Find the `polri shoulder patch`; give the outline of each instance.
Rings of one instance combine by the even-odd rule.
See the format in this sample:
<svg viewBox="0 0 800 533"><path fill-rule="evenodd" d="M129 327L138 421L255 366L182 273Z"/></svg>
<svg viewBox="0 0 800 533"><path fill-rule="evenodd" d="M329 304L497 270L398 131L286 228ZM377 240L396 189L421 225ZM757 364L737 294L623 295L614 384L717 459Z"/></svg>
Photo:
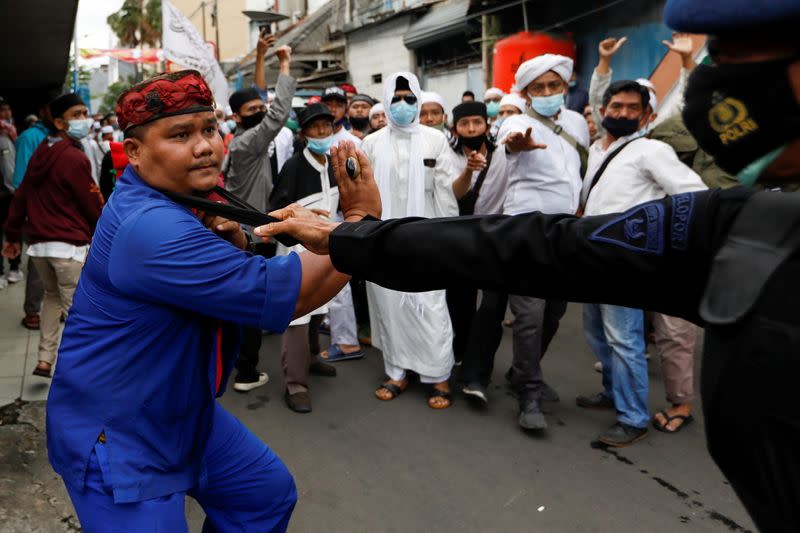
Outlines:
<svg viewBox="0 0 800 533"><path fill-rule="evenodd" d="M688 239L694 211L695 197L695 193L684 193L672 197L672 212L670 233L671 247L676 250L685 251L688 245Z"/></svg>
<svg viewBox="0 0 800 533"><path fill-rule="evenodd" d="M664 251L664 208L660 201L638 206L614 218L593 232L589 238L590 241L612 244L637 253L662 255Z"/></svg>

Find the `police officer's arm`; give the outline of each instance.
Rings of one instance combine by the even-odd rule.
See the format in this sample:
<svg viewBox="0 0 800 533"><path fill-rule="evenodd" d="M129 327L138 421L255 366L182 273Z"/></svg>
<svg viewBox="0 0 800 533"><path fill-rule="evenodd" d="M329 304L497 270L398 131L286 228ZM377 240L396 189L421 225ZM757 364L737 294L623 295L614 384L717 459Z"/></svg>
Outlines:
<svg viewBox="0 0 800 533"><path fill-rule="evenodd" d="M396 290L423 291L453 287L476 287L512 293L580 302L598 302L655 310L699 322L696 311L704 288L719 228L715 218L717 191L683 195L640 206L624 214L582 218L536 213L513 217L499 216L440 219L401 219L382 222L367 220L339 225L330 235L329 246L332 261L337 270Z"/></svg>

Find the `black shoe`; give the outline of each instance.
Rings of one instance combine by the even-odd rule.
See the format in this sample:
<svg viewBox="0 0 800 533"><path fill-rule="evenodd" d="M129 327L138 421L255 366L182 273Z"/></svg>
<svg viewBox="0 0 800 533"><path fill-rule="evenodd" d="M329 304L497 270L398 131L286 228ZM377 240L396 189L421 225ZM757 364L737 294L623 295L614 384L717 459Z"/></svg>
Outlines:
<svg viewBox="0 0 800 533"><path fill-rule="evenodd" d="M608 446L615 447L624 447L632 444L647 437L648 431L647 427L641 428L634 427L620 422L617 422L598 437L598 441Z"/></svg>
<svg viewBox="0 0 800 533"><path fill-rule="evenodd" d="M334 377L337 375L337 371L335 367L329 364L320 361L316 361L309 366L309 370L310 374L318 376L329 377Z"/></svg>
<svg viewBox="0 0 800 533"><path fill-rule="evenodd" d="M559 402L560 398L557 392L550 385L543 381L539 398L543 401L552 402Z"/></svg>
<svg viewBox="0 0 800 533"><path fill-rule="evenodd" d="M576 397L576 403L579 407L595 409L615 409L614 401L603 392L601 392L590 396L584 395L580 395Z"/></svg>
<svg viewBox="0 0 800 533"><path fill-rule="evenodd" d="M310 396L307 391L289 394L288 389L285 393L284 398L286 405L295 412L303 414L312 412Z"/></svg>
<svg viewBox="0 0 800 533"><path fill-rule="evenodd" d="M471 382L462 388L462 392L470 398L478 401L485 405L488 404L488 400L486 388L481 383L477 382Z"/></svg>
<svg viewBox="0 0 800 533"><path fill-rule="evenodd" d="M528 400L525 402L520 402L520 410L518 418L518 423L521 428L531 430L543 430L547 428L547 424L543 413L542 412L538 400Z"/></svg>

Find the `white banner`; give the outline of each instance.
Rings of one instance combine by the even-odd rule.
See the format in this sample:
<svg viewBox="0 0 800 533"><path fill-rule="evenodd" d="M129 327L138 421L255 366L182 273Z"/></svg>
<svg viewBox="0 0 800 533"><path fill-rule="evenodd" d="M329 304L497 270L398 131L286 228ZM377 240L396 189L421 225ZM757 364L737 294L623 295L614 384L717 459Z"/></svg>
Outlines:
<svg viewBox="0 0 800 533"><path fill-rule="evenodd" d="M162 47L165 58L184 67L197 70L202 74L213 93L217 106L224 108L228 103L228 84L220 67L214 56L213 47L204 41L192 23L174 6L167 0L162 0L163 25L162 36Z"/></svg>

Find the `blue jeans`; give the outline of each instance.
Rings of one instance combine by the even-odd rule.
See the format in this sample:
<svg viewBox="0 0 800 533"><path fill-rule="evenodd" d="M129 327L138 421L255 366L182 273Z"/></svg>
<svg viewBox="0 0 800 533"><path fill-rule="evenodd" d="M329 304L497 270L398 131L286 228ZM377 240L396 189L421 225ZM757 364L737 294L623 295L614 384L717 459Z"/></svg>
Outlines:
<svg viewBox="0 0 800 533"><path fill-rule="evenodd" d="M297 498L297 493L291 474L280 459L239 421L217 404L215 408L214 424L203 459L206 473L194 488L186 493L174 493L163 497L132 503L115 503L111 487L106 483L104 472L108 467L108 457L104 445L97 442L90 457L83 489L65 485L85 533L128 533L151 532L189 533L183 512L186 494L197 500L207 515L202 533L253 532L285 533Z"/></svg>
<svg viewBox="0 0 800 533"><path fill-rule="evenodd" d="M602 304L585 304L583 309L584 329L588 344L603 367L603 381L604 393L614 401L616 407L618 421L638 428L646 427L649 420L648 401L648 370L645 356L644 327L644 315L642 310Z"/></svg>

